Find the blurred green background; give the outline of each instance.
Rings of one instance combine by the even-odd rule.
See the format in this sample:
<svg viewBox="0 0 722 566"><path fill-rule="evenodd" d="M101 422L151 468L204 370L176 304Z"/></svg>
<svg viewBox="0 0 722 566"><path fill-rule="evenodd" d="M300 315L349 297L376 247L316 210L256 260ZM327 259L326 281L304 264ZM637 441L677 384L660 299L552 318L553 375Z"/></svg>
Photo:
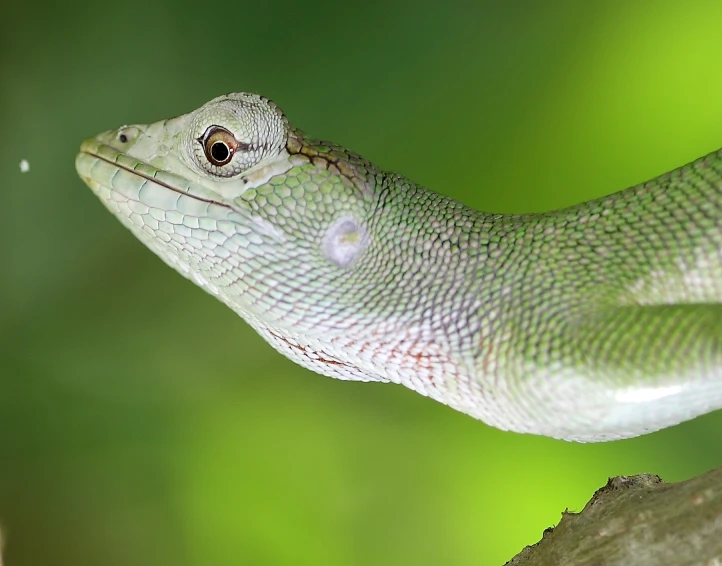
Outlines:
<svg viewBox="0 0 722 566"><path fill-rule="evenodd" d="M8 537L7 565L398 565L501 565L557 521L563 509L579 510L608 476L652 471L667 480L682 480L722 464L722 412L644 437L610 444L584 445L500 432L397 386L340 382L311 374L279 356L227 309L165 266L128 233L77 178L72 161L82 138L125 123L153 121L189 111L218 94L240 90L261 92L277 102L294 123L317 136L347 145L377 163L482 210L538 211L596 197L660 174L722 145L722 3L713 0L599 1L305 2L198 2L146 1L57 3L5 4L0 25L0 524ZM31 171L21 174L17 163L28 158Z"/></svg>

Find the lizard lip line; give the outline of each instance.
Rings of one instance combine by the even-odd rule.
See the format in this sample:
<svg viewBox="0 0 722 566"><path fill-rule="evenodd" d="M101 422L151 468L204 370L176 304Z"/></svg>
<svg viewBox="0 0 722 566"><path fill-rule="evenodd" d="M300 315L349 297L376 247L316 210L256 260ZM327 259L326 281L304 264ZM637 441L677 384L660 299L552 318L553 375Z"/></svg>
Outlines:
<svg viewBox="0 0 722 566"><path fill-rule="evenodd" d="M231 207L226 204L206 198L199 197L188 192L176 188L171 185L133 169L115 162L97 154L83 150L80 153L93 157L119 169L123 169L129 173L135 175L155 184L177 193L199 201L205 202L230 209Z"/></svg>

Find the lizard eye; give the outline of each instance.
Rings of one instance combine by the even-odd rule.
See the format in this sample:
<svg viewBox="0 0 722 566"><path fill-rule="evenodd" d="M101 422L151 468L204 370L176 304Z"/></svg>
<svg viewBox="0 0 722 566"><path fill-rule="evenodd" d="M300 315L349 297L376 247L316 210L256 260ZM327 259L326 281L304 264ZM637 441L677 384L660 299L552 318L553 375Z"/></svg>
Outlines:
<svg viewBox="0 0 722 566"><path fill-rule="evenodd" d="M219 167L223 166L229 163L241 144L236 140L232 133L225 129L218 126L212 126L206 132L198 141L202 144L206 159L213 165Z"/></svg>
<svg viewBox="0 0 722 566"><path fill-rule="evenodd" d="M271 159L281 154L286 143L287 123L283 115L273 104L259 96L241 93L219 97L206 104L190 115L190 123L185 131L186 149L183 155L188 161L191 167L214 178L229 179L236 177L248 171L266 159Z"/></svg>

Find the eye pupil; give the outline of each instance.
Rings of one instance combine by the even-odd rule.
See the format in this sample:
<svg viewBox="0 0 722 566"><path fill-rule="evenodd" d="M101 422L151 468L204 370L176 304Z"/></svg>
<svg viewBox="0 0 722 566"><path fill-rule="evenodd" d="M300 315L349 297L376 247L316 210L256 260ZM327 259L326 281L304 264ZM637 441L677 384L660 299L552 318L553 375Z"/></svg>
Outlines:
<svg viewBox="0 0 722 566"><path fill-rule="evenodd" d="M204 135L197 139L203 147L206 159L214 166L221 167L229 163L238 149L239 143L231 132L219 126L213 126L206 131Z"/></svg>
<svg viewBox="0 0 722 566"><path fill-rule="evenodd" d="M228 159L230 155L230 151L228 147L225 143L220 141L216 141L211 147L210 152L213 159L218 162L224 162Z"/></svg>

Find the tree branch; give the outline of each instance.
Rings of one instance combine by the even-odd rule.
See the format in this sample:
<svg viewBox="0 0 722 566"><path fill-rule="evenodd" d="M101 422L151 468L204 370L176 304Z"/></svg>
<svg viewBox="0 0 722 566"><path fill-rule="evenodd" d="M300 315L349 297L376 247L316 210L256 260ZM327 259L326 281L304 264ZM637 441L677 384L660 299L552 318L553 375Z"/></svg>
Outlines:
<svg viewBox="0 0 722 566"><path fill-rule="evenodd" d="M545 530L539 542L526 548L509 562L506 566L602 566L606 565L635 566L722 566L722 467L678 483L664 483L658 476L647 474L610 478L607 485L598 490L580 513L563 512L560 523L555 527Z"/></svg>

